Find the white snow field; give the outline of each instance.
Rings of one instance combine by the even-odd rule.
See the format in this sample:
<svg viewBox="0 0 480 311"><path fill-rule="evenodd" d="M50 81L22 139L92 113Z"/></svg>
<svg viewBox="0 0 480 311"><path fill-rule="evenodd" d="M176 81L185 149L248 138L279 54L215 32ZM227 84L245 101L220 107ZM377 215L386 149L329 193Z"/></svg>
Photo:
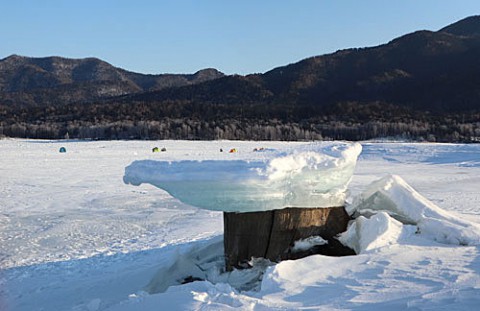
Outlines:
<svg viewBox="0 0 480 311"><path fill-rule="evenodd" d="M364 142L347 195L348 209L356 218L340 239L355 249L359 255L344 257L313 256L274 264L261 260L252 260L253 269L227 273L223 271L222 213L198 208L182 203L164 191L148 184L133 186L123 182L124 170L136 161L182 161L215 160L228 161L225 169L235 173L234 162L251 163L261 160L266 153L287 148L302 148L306 143L280 142L200 141L45 141L0 139L0 310L234 310L479 310L480 303L480 145L392 143ZM319 237L297 242L303 248L320 243ZM167 148L167 152L151 153L154 146ZM236 148L237 153L228 153L229 148ZM63 145L67 153L58 153ZM266 148L254 153L253 148Z"/></svg>

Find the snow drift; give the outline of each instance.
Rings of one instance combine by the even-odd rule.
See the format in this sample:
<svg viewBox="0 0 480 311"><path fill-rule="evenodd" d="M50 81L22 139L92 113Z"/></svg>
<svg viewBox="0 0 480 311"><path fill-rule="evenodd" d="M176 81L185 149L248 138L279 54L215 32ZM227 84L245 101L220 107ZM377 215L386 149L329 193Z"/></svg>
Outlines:
<svg viewBox="0 0 480 311"><path fill-rule="evenodd" d="M168 161L157 161L147 160L134 162L125 169L124 183L137 185L148 183L164 190L174 197L187 204L205 209L233 212L263 211L291 207L323 207L340 206L344 204L347 187L352 177L358 156L362 149L359 143L315 143L298 146L294 149L280 150L264 153L263 159L254 161L238 160Z"/></svg>
<svg viewBox="0 0 480 311"><path fill-rule="evenodd" d="M440 208L417 192L400 177L395 175L389 175L368 186L366 190L354 199L352 204L347 207L347 212L357 218L350 225L348 231L341 236L340 240L360 253L373 249L379 246L395 242L400 236L403 229L401 224L416 226L416 231L423 236L441 243L460 245L480 245L480 225L460 218Z"/></svg>

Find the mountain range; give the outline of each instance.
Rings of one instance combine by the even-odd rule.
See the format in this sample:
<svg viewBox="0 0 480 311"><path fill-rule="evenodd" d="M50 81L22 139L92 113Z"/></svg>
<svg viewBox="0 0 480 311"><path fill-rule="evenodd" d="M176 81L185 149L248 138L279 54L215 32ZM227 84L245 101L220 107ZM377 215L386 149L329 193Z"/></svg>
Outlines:
<svg viewBox="0 0 480 311"><path fill-rule="evenodd" d="M33 58L14 55L0 60L0 106L4 111L0 118L34 123L39 110L49 108L49 114L41 117L61 123L78 119L97 120L99 111L108 121L135 120L158 120L162 118L190 118L202 120L242 119L268 121L273 119L288 122L310 122L326 117L337 120L383 121L405 116L422 120L431 115L442 117L461 114L473 117L480 111L480 16L471 16L436 31L421 30L396 38L385 44L373 47L348 49L329 54L307 58L296 63L276 68L262 74L240 75L225 75L215 69L206 69L190 75L171 74L147 75L126 71L95 58L71 59L57 57Z"/></svg>
<svg viewBox="0 0 480 311"><path fill-rule="evenodd" d="M374 47L342 50L332 54L313 57L260 74L245 76L229 76L215 80L174 90L170 89L144 93L129 97L129 100L138 99L156 101L171 99L222 104L250 104L265 105L286 104L296 108L300 106L312 109L318 113L324 112L327 107L347 102L371 103L381 102L423 111L427 110L438 112L463 111L480 108L480 16L473 16L436 31L418 31L395 39L386 44Z"/></svg>
<svg viewBox="0 0 480 311"><path fill-rule="evenodd" d="M214 69L205 69L192 74L168 74L150 75L131 72L113 66L106 62L96 58L72 59L57 57L34 58L14 55L0 60L0 99L11 105L43 105L81 103L90 102L95 100L128 94L160 90L165 88L178 87L198 83L225 76L224 74Z"/></svg>

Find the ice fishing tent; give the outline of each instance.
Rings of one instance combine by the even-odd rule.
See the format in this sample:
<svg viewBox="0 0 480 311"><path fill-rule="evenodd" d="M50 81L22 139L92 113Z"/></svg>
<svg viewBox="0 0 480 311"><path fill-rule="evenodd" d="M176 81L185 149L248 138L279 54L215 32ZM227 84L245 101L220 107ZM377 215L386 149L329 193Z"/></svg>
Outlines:
<svg viewBox="0 0 480 311"><path fill-rule="evenodd" d="M158 147L154 147L152 150L153 153L158 152L160 151Z"/></svg>
<svg viewBox="0 0 480 311"><path fill-rule="evenodd" d="M347 187L353 174L357 159L361 151L361 144L337 143L304 144L263 153L254 160L228 160L136 161L126 168L123 182L135 185L149 183L166 191L174 197L187 204L205 209L224 211L224 244L227 270L237 267L246 267L251 259L260 257L275 261L299 258L312 254L310 248L295 247L298 243L312 245L316 253L335 255L355 254L352 250L346 249L333 237L346 230L350 218L344 209Z"/></svg>
<svg viewBox="0 0 480 311"><path fill-rule="evenodd" d="M65 147L61 147L59 150L60 153L66 153L66 148Z"/></svg>

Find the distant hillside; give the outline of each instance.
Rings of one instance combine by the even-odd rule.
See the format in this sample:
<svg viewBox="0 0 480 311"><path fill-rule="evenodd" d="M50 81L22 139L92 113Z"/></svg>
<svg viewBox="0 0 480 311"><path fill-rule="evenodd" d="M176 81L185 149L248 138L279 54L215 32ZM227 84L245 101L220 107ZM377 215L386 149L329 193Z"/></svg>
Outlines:
<svg viewBox="0 0 480 311"><path fill-rule="evenodd" d="M296 63L274 69L261 75L239 76L231 76L200 84L178 88L145 93L127 97L131 101L137 100L148 101L187 100L197 103L260 105L286 105L301 111L323 113L328 108L346 102L368 103L381 102L423 111L443 112L462 111L480 108L480 16L474 16L458 22L439 31L418 31L393 40L386 44L376 47L344 50L331 54L309 58Z"/></svg>
<svg viewBox="0 0 480 311"><path fill-rule="evenodd" d="M273 69L263 74L225 76L214 69L204 70L192 75L144 75L119 69L97 59L72 60L55 57L37 59L15 56L0 60L0 135L43 138L74 137L105 139L116 138L178 139L346 139L353 140L392 136L418 140L480 142L480 16L472 16L435 31L422 30L408 34L376 47L347 49L330 54L308 58L296 63Z"/></svg>
<svg viewBox="0 0 480 311"><path fill-rule="evenodd" d="M24 106L29 105L35 106L68 104L74 102L83 103L114 96L150 91L159 90L170 87L178 87L203 82L224 76L220 72L214 69L206 69L190 75L172 74L148 75L131 72L115 67L97 58L71 59L56 57L34 58L12 55L0 61L0 100L7 104Z"/></svg>

